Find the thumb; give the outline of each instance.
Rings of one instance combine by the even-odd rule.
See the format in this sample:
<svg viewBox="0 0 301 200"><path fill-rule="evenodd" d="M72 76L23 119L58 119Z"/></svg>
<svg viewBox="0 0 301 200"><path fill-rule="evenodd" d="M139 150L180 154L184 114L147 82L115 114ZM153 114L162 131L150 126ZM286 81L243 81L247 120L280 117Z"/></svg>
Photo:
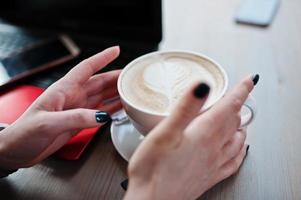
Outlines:
<svg viewBox="0 0 301 200"><path fill-rule="evenodd" d="M54 112L53 113L53 117L56 122L57 126L64 131L81 129L88 128L96 127L107 122L111 120L111 119L110 115L106 112L96 110L79 108L80 109L73 109L64 111Z"/></svg>
<svg viewBox="0 0 301 200"><path fill-rule="evenodd" d="M184 130L187 126L199 113L202 107L205 103L207 99L210 89L208 85L204 83L195 83L195 84L191 86L176 105L171 114L166 120L164 125L166 126L167 130L170 130L171 128L175 130ZM167 132L171 132L173 131L169 131ZM170 133L173 134L175 133Z"/></svg>

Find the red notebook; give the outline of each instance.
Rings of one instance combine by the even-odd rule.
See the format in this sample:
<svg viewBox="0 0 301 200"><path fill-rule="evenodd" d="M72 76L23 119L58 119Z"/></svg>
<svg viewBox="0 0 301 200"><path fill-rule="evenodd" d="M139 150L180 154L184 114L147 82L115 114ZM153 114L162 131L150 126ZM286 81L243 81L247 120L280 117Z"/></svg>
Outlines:
<svg viewBox="0 0 301 200"><path fill-rule="evenodd" d="M34 86L30 86L24 85L25 86L20 86L5 93L0 95L0 123L5 123L10 124L12 123L21 116L23 112L27 109L38 96L42 94L44 90L40 88ZM99 128L89 128L91 129L86 129L80 132L75 136L71 140L55 153L58 157L68 160L76 160L81 156L85 149L92 139L97 132Z"/></svg>

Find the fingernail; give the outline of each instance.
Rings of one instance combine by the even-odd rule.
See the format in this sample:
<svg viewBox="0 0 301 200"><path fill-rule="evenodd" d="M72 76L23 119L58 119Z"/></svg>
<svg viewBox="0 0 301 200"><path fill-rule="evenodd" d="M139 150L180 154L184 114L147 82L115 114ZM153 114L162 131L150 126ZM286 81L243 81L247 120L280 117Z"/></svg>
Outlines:
<svg viewBox="0 0 301 200"><path fill-rule="evenodd" d="M122 181L120 185L121 185L121 187L125 190L127 190L128 186L128 179L127 179L123 181Z"/></svg>
<svg viewBox="0 0 301 200"><path fill-rule="evenodd" d="M101 111L97 111L95 114L96 121L99 123L104 123L110 121L111 119L110 115L106 112Z"/></svg>
<svg viewBox="0 0 301 200"><path fill-rule="evenodd" d="M250 145L247 145L246 152L247 155Z"/></svg>
<svg viewBox="0 0 301 200"><path fill-rule="evenodd" d="M253 75L252 79L254 86L256 85L259 80L259 74L255 74L257 75Z"/></svg>
<svg viewBox="0 0 301 200"><path fill-rule="evenodd" d="M194 96L198 98L203 98L207 96L209 94L210 88L207 84L203 83L201 83L195 88L194 92Z"/></svg>

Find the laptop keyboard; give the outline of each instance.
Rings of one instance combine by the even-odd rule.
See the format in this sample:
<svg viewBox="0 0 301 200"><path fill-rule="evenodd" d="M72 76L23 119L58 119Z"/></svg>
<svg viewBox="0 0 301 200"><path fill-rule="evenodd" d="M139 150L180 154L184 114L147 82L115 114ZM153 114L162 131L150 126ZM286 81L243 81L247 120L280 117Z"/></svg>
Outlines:
<svg viewBox="0 0 301 200"><path fill-rule="evenodd" d="M29 79L28 83L42 88L46 88L48 87L57 80L64 76L71 68L77 64L82 60L92 55L82 55L77 58L76 59L65 64L63 64L59 67L50 71L44 72L34 77L30 80ZM124 45L120 44L121 48L121 52L120 56L106 67L101 70L101 72L104 72L117 69L121 69L125 67L128 63L137 57L148 52L153 51L157 49L157 46L148 47L141 48L141 46L137 46L133 45L133 46ZM98 49L98 50L92 53L94 54L103 50L108 47L113 45L108 45L106 44L101 47L102 46L94 47ZM84 50L83 53L85 52Z"/></svg>
<svg viewBox="0 0 301 200"><path fill-rule="evenodd" d="M44 35L40 34L34 34L19 30L15 32L11 31L7 32L0 30L0 59L8 56L13 53L37 44L37 43L45 41L49 36ZM61 65L55 69L44 72L34 76L24 82L26 83L35 85L39 87L46 88L66 74L70 69L83 59L89 57L93 53L86 53L90 55L85 55L84 51L87 52L87 47L83 47L83 51L80 57L70 62ZM101 71L105 71L122 68L129 62L140 55L150 51L155 50L155 48L147 48L139 46L135 44L130 43L131 45L126 44L124 45L121 44L121 54L118 59L103 70ZM83 46L89 46L88 50L91 48L94 54L112 45L106 44L108 43L94 45L96 46L94 47L93 48L89 42L89 44Z"/></svg>
<svg viewBox="0 0 301 200"><path fill-rule="evenodd" d="M14 52L30 46L34 44L40 40L37 37L27 34L20 32L13 33L11 32L0 32L0 58L1 58L5 57Z"/></svg>

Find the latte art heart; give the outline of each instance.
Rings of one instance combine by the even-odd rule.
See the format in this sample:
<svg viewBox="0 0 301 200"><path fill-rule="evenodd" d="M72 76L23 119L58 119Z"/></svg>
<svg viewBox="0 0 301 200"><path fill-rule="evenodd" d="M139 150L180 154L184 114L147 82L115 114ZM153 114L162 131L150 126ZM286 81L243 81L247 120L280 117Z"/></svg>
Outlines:
<svg viewBox="0 0 301 200"><path fill-rule="evenodd" d="M122 90L128 101L139 108L153 113L162 114L166 114L170 113L174 105L192 83L197 82L205 82L212 88L206 104L208 104L216 99L223 89L224 83L223 76L217 67L212 63L202 59L201 58L187 57L173 53L174 54L155 56L136 63L126 70L122 77Z"/></svg>
<svg viewBox="0 0 301 200"><path fill-rule="evenodd" d="M184 91L188 84L188 79L192 76L192 72L189 67L185 67L182 63L179 63L174 60L164 61L155 63L154 63L146 67L143 74L143 78L145 86L152 90L165 96L168 100L168 105L172 105L174 100Z"/></svg>

